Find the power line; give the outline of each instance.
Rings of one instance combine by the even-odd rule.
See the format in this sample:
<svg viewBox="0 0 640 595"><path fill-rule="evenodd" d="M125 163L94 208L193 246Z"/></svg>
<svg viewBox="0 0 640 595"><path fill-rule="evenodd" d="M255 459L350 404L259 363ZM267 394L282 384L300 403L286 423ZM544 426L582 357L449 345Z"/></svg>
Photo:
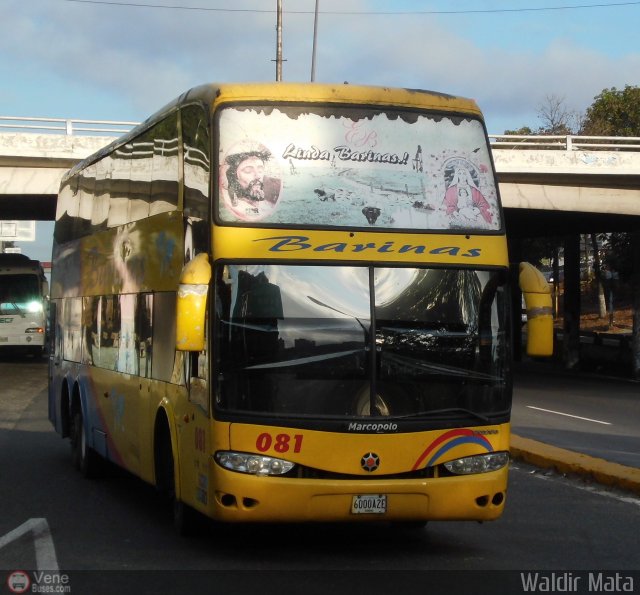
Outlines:
<svg viewBox="0 0 640 595"><path fill-rule="evenodd" d="M346 16L402 16L431 15L453 15L537 12L619 7L640 5L640 1L634 1L591 4L581 4L545 7L533 7L486 9L454 10L402 11L318 11L322 14ZM255 9L219 8L192 6L184 6L101 0L64 0L62 1L84 4L159 9L231 13L265 13L272 14L277 11L273 9ZM315 11L283 10L287 14L299 14L312 15Z"/></svg>

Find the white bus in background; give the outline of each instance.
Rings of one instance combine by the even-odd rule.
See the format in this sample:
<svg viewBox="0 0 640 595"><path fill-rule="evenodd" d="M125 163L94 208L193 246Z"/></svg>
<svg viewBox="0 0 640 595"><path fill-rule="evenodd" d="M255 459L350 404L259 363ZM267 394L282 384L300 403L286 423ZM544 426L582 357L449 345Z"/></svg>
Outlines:
<svg viewBox="0 0 640 595"><path fill-rule="evenodd" d="M30 259L26 255L1 253L0 258L0 348L3 352L16 353L25 351L37 357L42 355L45 344L48 291L48 285L42 265L39 261Z"/></svg>

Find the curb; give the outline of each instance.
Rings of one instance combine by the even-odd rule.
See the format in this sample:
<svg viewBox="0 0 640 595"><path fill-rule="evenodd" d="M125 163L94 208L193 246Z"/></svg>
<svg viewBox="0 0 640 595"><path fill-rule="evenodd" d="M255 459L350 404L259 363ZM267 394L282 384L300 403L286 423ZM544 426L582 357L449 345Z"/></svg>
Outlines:
<svg viewBox="0 0 640 595"><path fill-rule="evenodd" d="M578 475L601 484L631 491L640 496L640 469L606 461L606 460L564 449L512 434L511 439L511 456L515 459L521 460L539 467L554 469L561 473Z"/></svg>

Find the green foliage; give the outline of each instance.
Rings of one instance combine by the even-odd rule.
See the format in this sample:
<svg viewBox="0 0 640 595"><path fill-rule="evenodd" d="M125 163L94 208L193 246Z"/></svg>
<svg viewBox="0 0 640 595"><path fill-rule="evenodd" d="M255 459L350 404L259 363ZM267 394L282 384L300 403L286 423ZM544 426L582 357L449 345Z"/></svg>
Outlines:
<svg viewBox="0 0 640 595"><path fill-rule="evenodd" d="M621 280L630 282L633 271L632 240L631 233L623 232L615 232L607 235L604 246L605 250L604 263L610 270L618 272Z"/></svg>
<svg viewBox="0 0 640 595"><path fill-rule="evenodd" d="M552 264L555 254L563 249L563 239L556 237L542 237L538 238L525 238L522 242L522 252L524 260L528 261L538 268L544 268L548 267Z"/></svg>
<svg viewBox="0 0 640 595"><path fill-rule="evenodd" d="M620 90L615 88L605 89L595 98L593 103L587 110L581 133L587 135L612 136L640 136L640 87L626 85L624 89Z"/></svg>
<svg viewBox="0 0 640 595"><path fill-rule="evenodd" d="M531 135L535 134L531 129L530 127L526 126L524 126L517 130L505 130L504 133L506 135Z"/></svg>

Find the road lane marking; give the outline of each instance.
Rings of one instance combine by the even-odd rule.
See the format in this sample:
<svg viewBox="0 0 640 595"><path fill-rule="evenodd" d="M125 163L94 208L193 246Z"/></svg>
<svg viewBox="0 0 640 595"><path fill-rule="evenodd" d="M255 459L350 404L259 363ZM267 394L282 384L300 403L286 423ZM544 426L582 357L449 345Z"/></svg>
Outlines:
<svg viewBox="0 0 640 595"><path fill-rule="evenodd" d="M568 417L601 424L606 425L613 425L609 422L578 416L574 415L557 411L551 410L546 409L533 406L525 406L528 408L544 412L551 413L559 415Z"/></svg>
<svg viewBox="0 0 640 595"><path fill-rule="evenodd" d="M640 499L632 494L628 495L623 491L612 488L608 489L604 487L595 486L583 483L578 479L560 476L553 472L549 473L548 471L537 469L532 471L520 466L516 465L511 467L514 471L519 471L539 480L552 482L571 487L580 490L588 492L595 495L612 499L628 504L631 504L640 507Z"/></svg>
<svg viewBox="0 0 640 595"><path fill-rule="evenodd" d="M27 534L32 532L35 550L36 564L38 570L58 571L59 569L54 545L49 526L45 518L31 518L23 524L4 535L0 537L0 549Z"/></svg>

